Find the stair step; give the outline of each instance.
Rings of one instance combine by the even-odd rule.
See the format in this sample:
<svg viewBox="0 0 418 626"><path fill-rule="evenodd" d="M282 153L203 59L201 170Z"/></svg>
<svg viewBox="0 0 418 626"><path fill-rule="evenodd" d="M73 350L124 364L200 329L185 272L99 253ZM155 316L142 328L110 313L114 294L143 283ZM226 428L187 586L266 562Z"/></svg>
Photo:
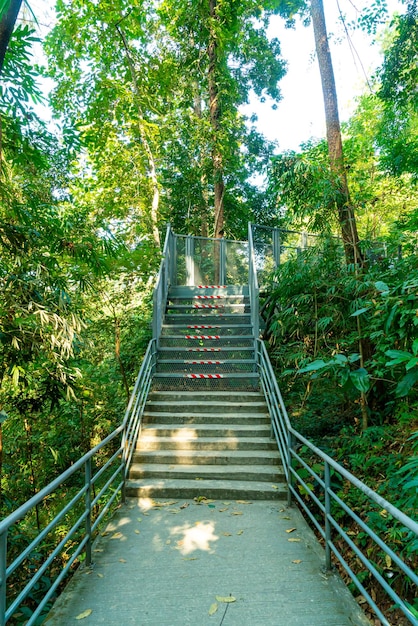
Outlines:
<svg viewBox="0 0 418 626"><path fill-rule="evenodd" d="M224 415L219 412L194 414L189 412L175 412L167 411L165 412L156 410L151 412L145 411L143 415L144 423L149 424L167 424L200 425L219 424L223 425L242 424L252 425L265 424L270 425L270 418L268 414L244 413L245 412L235 414L229 413Z"/></svg>
<svg viewBox="0 0 418 626"><path fill-rule="evenodd" d="M195 337L201 335L204 337L211 336L221 336L229 339L233 337L252 337L251 329L251 325L238 324L232 325L227 322L223 325L218 323L194 324L164 324L162 327L162 336L191 337L189 336Z"/></svg>
<svg viewBox="0 0 418 626"><path fill-rule="evenodd" d="M174 465L160 464L140 464L134 463L131 468L130 474L130 478L135 479L151 478L166 479L179 479L199 480L203 479L220 480L240 480L276 483L281 482L284 478L283 470L281 466L265 465L232 465L227 468L224 466L206 466L184 465L178 464Z"/></svg>
<svg viewBox="0 0 418 626"><path fill-rule="evenodd" d="M173 412L191 412L192 414L211 413L218 411L222 413L244 413L249 414L258 413L265 414L267 410L265 402L255 400L250 402L240 401L229 401L223 400L220 396L219 400L215 400L210 397L203 397L199 399L195 397L187 399L177 394L172 397L174 398L160 399L156 397L148 401L145 408L146 412L158 411Z"/></svg>
<svg viewBox="0 0 418 626"><path fill-rule="evenodd" d="M160 346L158 350L158 356L157 361L163 359L170 358L178 360L190 358L199 359L199 358L206 359L211 358L236 360L237 359L250 359L254 362L254 345L252 341L250 345L236 348L228 346L196 346L192 347L186 346L181 347L175 346L170 346L166 347Z"/></svg>
<svg viewBox="0 0 418 626"><path fill-rule="evenodd" d="M245 314L232 314L224 313L214 310L209 310L206 312L196 310L195 314L191 318L190 314L178 313L166 313L164 320L164 324L191 324L189 323L198 324L207 324L211 323L222 324L229 324L233 319L236 324L243 324L250 325L251 321L251 317L249 313Z"/></svg>
<svg viewBox="0 0 418 626"><path fill-rule="evenodd" d="M240 499L248 501L255 500L284 500L287 496L287 489L282 483L272 484L267 482L230 480L220 481L200 480L154 479L149 478L141 480L127 480L126 493L127 497L174 498L184 499L205 498L217 500L224 500L229 499L236 500Z"/></svg>
<svg viewBox="0 0 418 626"><path fill-rule="evenodd" d="M163 424L144 425L142 429L141 440L148 437L170 437L174 440L180 440L188 438L207 437L213 438L216 437L241 437L245 438L250 437L265 437L269 440L271 431L269 424L253 425L243 424L234 425L226 424L222 425L216 424L203 424L194 425L191 429L189 425L181 425L176 428Z"/></svg>
<svg viewBox="0 0 418 626"><path fill-rule="evenodd" d="M249 450L244 451L218 450L156 450L150 451L136 450L133 455L133 463L152 463L176 465L219 465L223 466L236 465L279 465L280 461L278 450L263 450L259 451Z"/></svg>
<svg viewBox="0 0 418 626"><path fill-rule="evenodd" d="M201 373L215 373L226 374L251 373L255 373L256 363L252 360L225 360L203 359L190 360L170 359L164 360L160 359L157 363L156 369L157 373L169 372L182 373L195 373L197 369Z"/></svg>
<svg viewBox="0 0 418 626"><path fill-rule="evenodd" d="M197 451L243 451L250 450L254 451L277 450L277 443L268 437L258 437L246 438L222 436L214 438L210 437L190 436L186 437L156 436L142 434L137 446L137 451L152 451L156 450L165 451L173 450L181 454L184 450Z"/></svg>

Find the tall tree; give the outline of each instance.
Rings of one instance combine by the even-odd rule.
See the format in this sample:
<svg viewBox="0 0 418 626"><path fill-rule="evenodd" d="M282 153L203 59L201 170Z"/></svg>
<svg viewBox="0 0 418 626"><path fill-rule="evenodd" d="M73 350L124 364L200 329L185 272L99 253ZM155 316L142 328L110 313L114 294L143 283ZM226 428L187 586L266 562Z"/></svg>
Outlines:
<svg viewBox="0 0 418 626"><path fill-rule="evenodd" d="M0 3L0 74L3 67L5 55L16 20L22 4L22 0L1 0Z"/></svg>
<svg viewBox="0 0 418 626"><path fill-rule="evenodd" d="M331 169L335 182L335 198L347 262L359 263L361 259L361 253L359 247L359 240L354 210L350 197L344 160L336 87L329 45L323 4L323 0L311 0L310 7L316 47L320 71L324 103L328 149Z"/></svg>

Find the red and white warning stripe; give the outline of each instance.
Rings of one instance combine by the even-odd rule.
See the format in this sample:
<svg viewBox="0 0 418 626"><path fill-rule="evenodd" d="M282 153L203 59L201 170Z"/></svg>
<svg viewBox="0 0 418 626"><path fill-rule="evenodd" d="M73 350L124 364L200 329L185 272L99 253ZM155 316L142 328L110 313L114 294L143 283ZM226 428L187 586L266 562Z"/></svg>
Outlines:
<svg viewBox="0 0 418 626"><path fill-rule="evenodd" d="M201 348L188 348L187 351L190 352L221 352L221 348L217 348L211 347L209 348L203 347Z"/></svg>
<svg viewBox="0 0 418 626"><path fill-rule="evenodd" d="M226 362L224 361L204 360L199 361L195 360L197 361L184 361L185 365L187 362L188 364L199 365L218 365L223 364Z"/></svg>
<svg viewBox="0 0 418 626"><path fill-rule="evenodd" d="M198 296L194 296L194 298L199 299L220 299L223 297L220 295L196 295Z"/></svg>
<svg viewBox="0 0 418 626"><path fill-rule="evenodd" d="M224 377L223 375L219 374L187 374L186 373L185 378L192 379L220 379Z"/></svg>
<svg viewBox="0 0 418 626"><path fill-rule="evenodd" d="M221 326L219 325L188 325L187 328L190 329L208 329L221 328Z"/></svg>
<svg viewBox="0 0 418 626"><path fill-rule="evenodd" d="M196 304L192 306L194 307L192 308L199 309L217 309L224 308L224 305L208 305L200 304Z"/></svg>
<svg viewBox="0 0 418 626"><path fill-rule="evenodd" d="M186 335L185 338L188 339L194 339L213 340L219 340L221 336L217 335Z"/></svg>
<svg viewBox="0 0 418 626"><path fill-rule="evenodd" d="M226 285L198 285L197 287L200 289L205 289L218 288L223 289L221 288L226 288Z"/></svg>

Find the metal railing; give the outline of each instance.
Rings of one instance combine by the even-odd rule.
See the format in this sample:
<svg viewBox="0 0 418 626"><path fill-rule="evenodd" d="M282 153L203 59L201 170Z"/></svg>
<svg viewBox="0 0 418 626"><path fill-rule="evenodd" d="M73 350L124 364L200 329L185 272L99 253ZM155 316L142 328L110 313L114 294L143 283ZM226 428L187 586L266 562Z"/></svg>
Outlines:
<svg viewBox="0 0 418 626"><path fill-rule="evenodd" d="M238 284L243 285L248 283L248 243L244 241L232 240L221 238L216 238L189 236L175 234L175 240L176 256L173 271L173 284L190 286L202 284L214 284L218 285L231 284Z"/></svg>
<svg viewBox="0 0 418 626"><path fill-rule="evenodd" d="M259 334L259 288L257 274L257 270L253 238L252 227L249 223L248 234L249 244L248 253L249 273L248 271L249 281L249 293L251 317L254 338L258 340Z"/></svg>
<svg viewBox="0 0 418 626"><path fill-rule="evenodd" d="M372 576L394 605L404 614L411 624L417 625L418 621L413 609L402 595L401 591L407 581L412 591L418 584L418 574L403 559L390 548L379 533L372 529L365 519L350 506L350 502L367 501L368 516L375 511L378 516L387 518L392 525L397 525L401 537L411 539L418 536L418 523L371 489L341 465L322 451L292 427L264 344L258 340L258 364L262 389L270 411L273 436L276 440L281 456L288 485L289 503L293 499L298 503L324 542L326 568L332 569L332 554L347 573L360 593L366 600L383 626L390 626L390 622L362 583L363 573ZM370 545L382 553L382 565L371 560L368 556ZM347 562L340 547L341 543L352 552L353 558L351 564ZM395 583L398 574L403 576L403 585L399 591ZM355 562L363 569L359 572L354 572ZM384 569L391 574L391 578L385 578ZM345 521L350 526L350 530L344 528Z"/></svg>
<svg viewBox="0 0 418 626"><path fill-rule="evenodd" d="M0 626L4 626L36 590L43 578L50 575L51 570L56 570L52 583L43 595L37 599L37 606L26 622L26 626L33 625L48 607L63 579L70 573L76 562L84 558L87 565L91 564L93 540L103 519L120 492L123 500L125 480L140 429L142 414L150 387L155 364L155 341L151 340L134 387L122 424L68 469L10 515L0 522ZM23 527L30 524L31 516L43 522L43 528L38 526L35 538L32 529L28 534L28 545L8 560L8 540L18 534L24 535ZM9 588L18 586L13 579L19 571L25 582L13 598L7 598ZM48 519L48 502L62 500L62 508L52 519ZM36 562L36 566L30 564L31 558Z"/></svg>
<svg viewBox="0 0 418 626"><path fill-rule="evenodd" d="M157 341L161 333L163 321L169 286L173 282L174 278L173 274L176 263L176 250L175 237L169 224L167 228L160 266L153 295L153 339Z"/></svg>

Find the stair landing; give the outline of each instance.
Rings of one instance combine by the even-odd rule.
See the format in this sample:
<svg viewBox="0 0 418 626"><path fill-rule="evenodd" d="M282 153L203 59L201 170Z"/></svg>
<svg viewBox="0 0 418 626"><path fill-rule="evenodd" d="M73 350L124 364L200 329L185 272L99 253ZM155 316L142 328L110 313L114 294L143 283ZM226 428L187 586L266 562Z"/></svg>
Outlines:
<svg viewBox="0 0 418 626"><path fill-rule="evenodd" d="M215 625L234 626L371 626L339 577L323 571L323 550L297 509L287 508L276 502L196 501L183 500L153 501L142 499L123 506L95 545L93 551L94 567L80 568L59 598L45 622L49 626L72 626L77 623L98 626L211 626ZM235 598L233 602L225 603L224 598ZM75 620L84 614L86 619Z"/></svg>

